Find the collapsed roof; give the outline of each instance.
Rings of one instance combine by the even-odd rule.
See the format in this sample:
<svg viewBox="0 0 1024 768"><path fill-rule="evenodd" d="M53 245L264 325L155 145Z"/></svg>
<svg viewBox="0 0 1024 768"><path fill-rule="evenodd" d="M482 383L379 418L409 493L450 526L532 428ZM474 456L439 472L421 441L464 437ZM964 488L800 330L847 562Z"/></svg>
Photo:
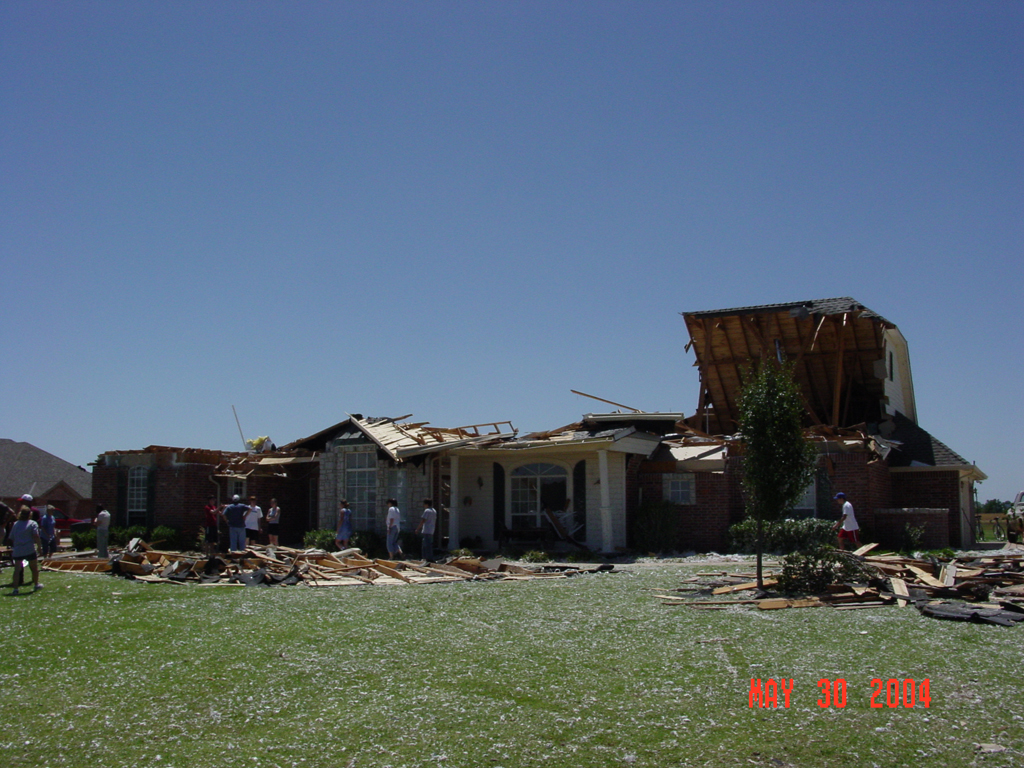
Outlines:
<svg viewBox="0 0 1024 768"><path fill-rule="evenodd" d="M347 419L314 435L284 446L281 450L308 449L324 450L329 447L346 442L368 440L373 443L393 461L400 462L405 459L458 447L508 439L516 436L516 431L511 422L501 421L451 428L430 427L429 422L409 423L404 420L411 418L412 414L395 418L370 417L354 414Z"/></svg>
<svg viewBox="0 0 1024 768"><path fill-rule="evenodd" d="M701 383L697 411L687 423L706 432L729 434L735 431L739 417L738 402L745 377L759 361L770 358L792 362L796 381L804 398L808 424L847 426L863 423L877 423L884 418L891 386L887 390L886 350L901 347L905 376L899 400L906 415L916 421L905 341L894 324L848 296L800 302L683 313L699 371Z"/></svg>

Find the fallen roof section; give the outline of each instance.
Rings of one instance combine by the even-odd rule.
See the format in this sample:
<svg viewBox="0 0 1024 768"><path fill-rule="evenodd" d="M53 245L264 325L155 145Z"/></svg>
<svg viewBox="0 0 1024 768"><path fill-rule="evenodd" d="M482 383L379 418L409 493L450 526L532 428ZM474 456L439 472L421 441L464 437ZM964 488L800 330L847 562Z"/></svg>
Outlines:
<svg viewBox="0 0 1024 768"><path fill-rule="evenodd" d="M691 419L696 427L699 420L709 432L728 433L734 431L739 420L739 399L745 378L762 359L790 360L804 400L809 424L847 425L860 422L880 421L880 404L885 398L884 381L877 375L876 364L884 358L886 334L899 334L897 326L848 296L790 303L683 313L696 359L700 372L701 386L696 414Z"/></svg>

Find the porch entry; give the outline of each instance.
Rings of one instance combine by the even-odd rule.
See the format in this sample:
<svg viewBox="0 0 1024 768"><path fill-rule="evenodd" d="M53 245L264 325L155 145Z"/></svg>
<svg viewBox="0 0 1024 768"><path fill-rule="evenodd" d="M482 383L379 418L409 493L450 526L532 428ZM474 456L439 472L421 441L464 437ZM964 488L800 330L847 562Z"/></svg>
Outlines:
<svg viewBox="0 0 1024 768"><path fill-rule="evenodd" d="M559 515L569 509L568 478L567 470L557 465L546 463L536 463L519 467L511 472L510 500L511 504L511 527L513 531L519 530L538 529L547 526L545 510Z"/></svg>

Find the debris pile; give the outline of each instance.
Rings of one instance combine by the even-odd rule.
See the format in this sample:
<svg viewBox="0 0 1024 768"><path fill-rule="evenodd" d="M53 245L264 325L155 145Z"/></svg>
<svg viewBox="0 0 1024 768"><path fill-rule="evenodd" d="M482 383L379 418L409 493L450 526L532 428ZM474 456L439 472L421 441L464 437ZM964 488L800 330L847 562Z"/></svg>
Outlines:
<svg viewBox="0 0 1024 768"><path fill-rule="evenodd" d="M921 559L892 554L867 556L878 545L866 545L850 555L858 558L874 576L865 583L831 584L824 593L797 599L787 597L758 595L755 599L715 599L757 589L757 584L749 573L706 572L685 580L683 586L667 594L663 591L655 596L665 604L708 610L720 610L739 605L755 605L762 610L802 607L832 606L836 611L891 606L905 607L912 604L927 617L1011 626L1024 620L1024 550L1002 551L960 562L956 559L941 563L937 558ZM776 575L766 572L762 581L766 590L777 584ZM681 599L688 592L698 599Z"/></svg>
<svg viewBox="0 0 1024 768"><path fill-rule="evenodd" d="M466 557L455 558L445 563L421 563L366 558L357 548L330 554L321 550L301 550L284 547L251 547L245 551L202 557L175 552L157 550L140 540L133 540L125 550L107 559L97 558L94 553L73 553L44 560L40 564L46 570L72 572L102 572L148 583L173 584L192 584L202 586L267 586L303 584L313 587L426 584L489 580L524 580L562 578L584 573L613 571L612 565L602 565L592 569L550 565L527 568L503 561Z"/></svg>

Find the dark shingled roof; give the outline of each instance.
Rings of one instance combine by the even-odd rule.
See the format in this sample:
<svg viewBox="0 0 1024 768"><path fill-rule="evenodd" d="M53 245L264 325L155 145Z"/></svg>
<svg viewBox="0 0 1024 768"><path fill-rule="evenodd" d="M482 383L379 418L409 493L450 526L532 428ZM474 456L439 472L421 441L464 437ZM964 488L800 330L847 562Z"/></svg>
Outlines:
<svg viewBox="0 0 1024 768"><path fill-rule="evenodd" d="M896 326L877 313L871 310L850 297L838 297L786 303L773 304L694 312L686 312L682 314L698 317L710 317L743 314L773 313L783 311L798 311L805 308L809 314L828 315L835 315L854 310L860 310L862 317L875 319L890 327Z"/></svg>
<svg viewBox="0 0 1024 768"><path fill-rule="evenodd" d="M887 438L902 443L900 447L891 452L888 457L889 466L900 467L910 466L915 461L928 466L943 467L971 466L969 462L925 430L899 413L894 418L897 429Z"/></svg>
<svg viewBox="0 0 1024 768"><path fill-rule="evenodd" d="M89 472L26 442L18 442L8 439L0 439L0 498L15 498L27 493L42 495L60 482L64 482L83 498L90 498L92 494L92 477Z"/></svg>

